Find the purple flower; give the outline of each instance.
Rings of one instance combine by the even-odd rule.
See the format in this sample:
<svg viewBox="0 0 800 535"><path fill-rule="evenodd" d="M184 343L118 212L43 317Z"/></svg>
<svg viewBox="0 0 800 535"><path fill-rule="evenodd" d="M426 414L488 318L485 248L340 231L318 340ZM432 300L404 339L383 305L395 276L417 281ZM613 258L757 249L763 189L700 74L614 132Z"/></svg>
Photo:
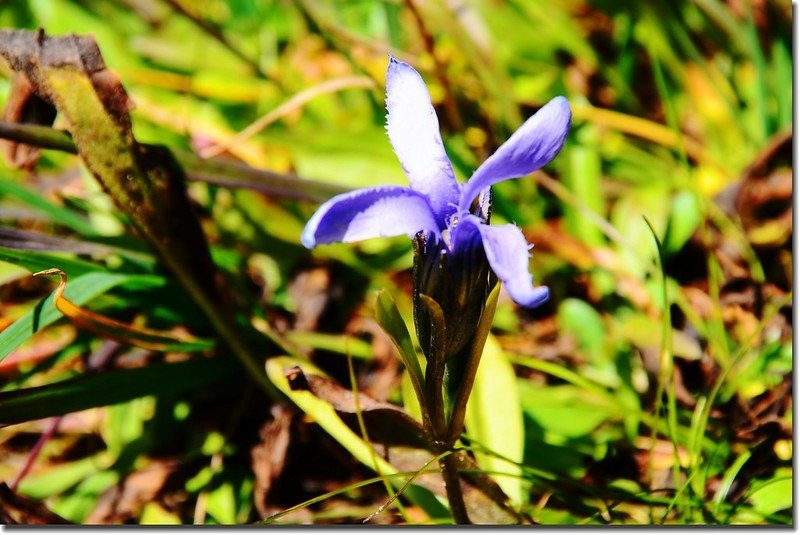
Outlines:
<svg viewBox="0 0 800 535"><path fill-rule="evenodd" d="M413 238L421 233L446 256L459 257L481 245L491 268L505 286L512 299L524 307L534 307L547 300L549 293L547 287L534 287L528 270L529 246L519 228L514 225L489 226L489 187L501 181L522 176L541 168L555 157L563 145L570 126L571 113L567 100L560 96L553 99L525 122L499 149L478 168L466 184L458 184L440 137L439 126L427 89L420 75L409 64L390 58L387 74L387 129L390 140L409 180L410 187L388 186L362 189L339 195L324 203L308 222L302 235L302 243L308 248L331 242L350 242L376 237L385 237L406 234Z"/></svg>

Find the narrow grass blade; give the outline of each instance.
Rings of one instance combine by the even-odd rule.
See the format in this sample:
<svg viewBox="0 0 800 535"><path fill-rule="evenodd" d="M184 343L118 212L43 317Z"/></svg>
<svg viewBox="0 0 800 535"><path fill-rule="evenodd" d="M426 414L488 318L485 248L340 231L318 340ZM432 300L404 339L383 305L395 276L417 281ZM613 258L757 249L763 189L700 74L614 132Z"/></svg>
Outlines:
<svg viewBox="0 0 800 535"><path fill-rule="evenodd" d="M39 194L29 189L22 185L10 180L0 180L0 195L15 197L27 205L46 216L51 222L63 225L84 236L95 236L96 232L89 221L78 214L74 211L64 207L55 205Z"/></svg>
<svg viewBox="0 0 800 535"><path fill-rule="evenodd" d="M89 408L116 404L144 396L181 392L207 386L227 378L238 370L225 359L217 358L202 358L173 364L157 364L138 368L83 375L48 385L0 393L0 425L7 425L84 410Z"/></svg>
<svg viewBox="0 0 800 535"><path fill-rule="evenodd" d="M66 273L70 276L75 277L87 274L93 272L105 272L106 268L102 264L98 264L78 259L66 254L64 255L55 253L40 251L22 250L0 246L0 260L5 261L20 266L33 272L44 270L56 266Z"/></svg>

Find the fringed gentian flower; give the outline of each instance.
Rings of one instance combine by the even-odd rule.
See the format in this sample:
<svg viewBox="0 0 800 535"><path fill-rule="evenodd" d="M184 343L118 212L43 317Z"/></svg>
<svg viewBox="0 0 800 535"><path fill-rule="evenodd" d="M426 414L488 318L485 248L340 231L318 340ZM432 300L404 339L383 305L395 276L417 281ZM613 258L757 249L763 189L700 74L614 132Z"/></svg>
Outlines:
<svg viewBox="0 0 800 535"><path fill-rule="evenodd" d="M535 307L548 299L547 287L534 287L528 270L529 246L519 228L513 225L489 226L490 200L489 187L503 180L523 176L546 165L561 149L570 125L571 114L567 99L557 96L530 118L489 158L483 163L465 184L458 183L440 137L439 126L426 86L418 73L406 63L391 58L386 77L387 91L387 129L390 140L409 180L410 187L388 186L362 189L339 195L324 203L309 221L302 235L302 242L306 247L335 242L351 242L369 238L393 236L405 233L411 237L426 235L428 250L432 247L447 257L471 256L469 252L480 245L494 274L503 282L511 298L523 307Z"/></svg>
<svg viewBox="0 0 800 535"><path fill-rule="evenodd" d="M529 247L520 229L514 225L490 226L491 186L503 180L523 176L546 165L562 148L570 125L571 113L566 98L556 97L523 124L463 185L457 182L440 137L438 121L422 78L412 67L391 57L387 73L387 132L409 181L410 187L387 186L363 189L336 196L323 204L310 219L301 237L306 248L326 243L355 241L376 237L406 234L414 239L414 317L418 338L427 362L423 376L417 362L404 358L421 407L424 430L436 453L451 451L462 432L467 403L495 309L497 280L502 281L512 299L523 307L535 307L548 299L547 287L534 287L528 269ZM458 455L449 455L440 461L453 516L456 523L470 523L461 491L458 472L466 466Z"/></svg>

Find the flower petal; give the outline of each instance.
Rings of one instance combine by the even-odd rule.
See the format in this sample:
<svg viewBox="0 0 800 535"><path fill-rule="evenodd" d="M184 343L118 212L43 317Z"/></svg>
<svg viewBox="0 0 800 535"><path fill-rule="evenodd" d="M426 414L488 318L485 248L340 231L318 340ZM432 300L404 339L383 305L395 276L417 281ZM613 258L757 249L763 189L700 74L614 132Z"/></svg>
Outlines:
<svg viewBox="0 0 800 535"><path fill-rule="evenodd" d="M477 239L481 240L489 263L497 277L503 282L508 293L515 302L524 307L533 308L545 302L549 296L549 288L542 286L534 288L528 264L530 247L519 228L511 224L496 226L484 225L476 215L466 215L457 225L453 242L455 248L467 247Z"/></svg>
<svg viewBox="0 0 800 535"><path fill-rule="evenodd" d="M338 195L324 203L309 220L302 234L301 241L309 249L319 244L338 242L351 242L376 237L384 237L406 234L412 237L422 230L429 231L440 237L439 229L426 196L407 188L396 186L380 187L363 189Z"/></svg>
<svg viewBox="0 0 800 535"><path fill-rule="evenodd" d="M446 216L454 212L459 196L459 190L450 161L445 151L440 135L438 119L432 106L430 96L422 78L414 68L407 64L391 57L386 76L387 131L391 142L413 189L428 196L438 222L443 229Z"/></svg>
<svg viewBox="0 0 800 535"><path fill-rule="evenodd" d="M522 176L541 168L554 158L561 149L568 133L571 120L571 112L567 98L559 96L549 102L523 124L501 147L478 168L464 187L459 205L459 212L468 210L474 198L485 188L503 180Z"/></svg>

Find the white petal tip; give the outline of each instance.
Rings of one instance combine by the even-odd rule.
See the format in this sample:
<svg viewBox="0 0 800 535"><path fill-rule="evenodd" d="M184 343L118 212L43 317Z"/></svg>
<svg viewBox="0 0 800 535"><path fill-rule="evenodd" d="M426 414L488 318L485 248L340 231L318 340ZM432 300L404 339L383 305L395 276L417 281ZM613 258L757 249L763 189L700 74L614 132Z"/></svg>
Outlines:
<svg viewBox="0 0 800 535"><path fill-rule="evenodd" d="M313 232L310 232L310 229L306 228L303 232L301 236L301 241L302 245L308 249L313 249L317 245Z"/></svg>

